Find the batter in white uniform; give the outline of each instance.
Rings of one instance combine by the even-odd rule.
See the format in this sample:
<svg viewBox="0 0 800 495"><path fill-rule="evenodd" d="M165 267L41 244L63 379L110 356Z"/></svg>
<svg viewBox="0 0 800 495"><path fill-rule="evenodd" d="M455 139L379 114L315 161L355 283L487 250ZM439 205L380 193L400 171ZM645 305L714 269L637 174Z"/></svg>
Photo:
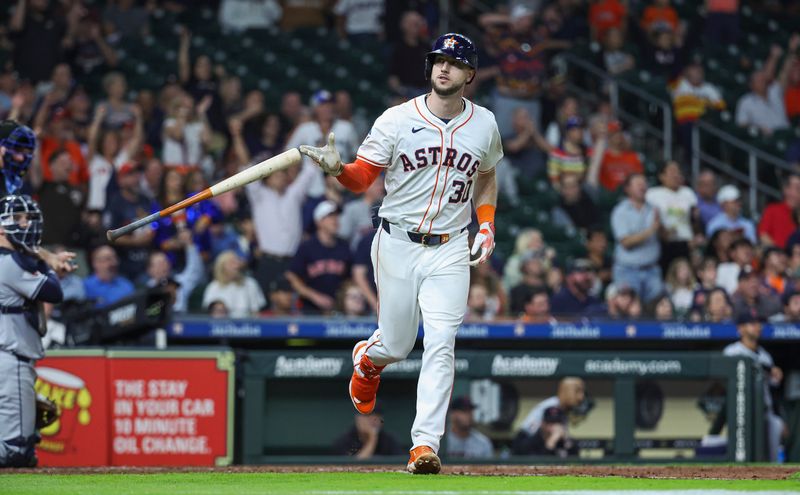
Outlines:
<svg viewBox="0 0 800 495"><path fill-rule="evenodd" d="M493 113L463 98L464 87L474 79L478 56L472 40L454 32L439 37L426 58L426 77L430 79L433 91L383 112L360 147L355 162L343 166L331 134L326 148L303 146L299 149L353 192L363 192L384 170L387 195L379 212L381 224L372 243L372 257L379 299L378 328L368 341L358 342L353 351L354 370L349 388L351 400L358 411L368 415L374 408L381 372L386 365L405 359L414 346L421 312L424 328L424 350L417 392L417 414L411 432L413 446L407 468L411 473L438 474L441 464L437 454L444 429L454 376L454 349L456 333L466 313L470 265L486 262L494 247L494 218L497 190L494 168L503 155L500 137ZM471 220L470 200L475 206L480 227L470 251L467 228ZM478 256L470 262L470 254Z"/></svg>

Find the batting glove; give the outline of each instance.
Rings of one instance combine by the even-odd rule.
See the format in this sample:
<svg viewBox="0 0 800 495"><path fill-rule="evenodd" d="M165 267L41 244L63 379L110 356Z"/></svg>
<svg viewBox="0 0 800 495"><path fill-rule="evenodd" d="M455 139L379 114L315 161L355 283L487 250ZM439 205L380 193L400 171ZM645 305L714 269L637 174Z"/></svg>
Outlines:
<svg viewBox="0 0 800 495"><path fill-rule="evenodd" d="M322 147L314 147L302 144L299 148L300 153L307 156L317 163L323 171L327 174L335 177L340 175L343 171L343 167L340 156L335 147L334 134L332 131L328 136L328 142L326 146Z"/></svg>
<svg viewBox="0 0 800 495"><path fill-rule="evenodd" d="M479 231L474 240L471 251L471 256L476 255L480 250L480 256L476 259L469 262L470 266L475 266L484 262L487 260L493 251L495 246L495 228L493 222L484 222L479 226Z"/></svg>

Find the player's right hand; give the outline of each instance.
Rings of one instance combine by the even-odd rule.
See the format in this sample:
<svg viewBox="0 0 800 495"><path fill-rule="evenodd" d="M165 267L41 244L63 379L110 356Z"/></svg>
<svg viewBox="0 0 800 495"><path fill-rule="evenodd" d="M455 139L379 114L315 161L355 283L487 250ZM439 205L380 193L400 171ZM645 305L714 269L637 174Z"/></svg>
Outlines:
<svg viewBox="0 0 800 495"><path fill-rule="evenodd" d="M336 177L342 173L343 167L340 156L335 147L334 133L332 131L328 136L328 142L326 146L322 147L314 147L302 144L299 148L300 153L310 158L319 165L322 170L327 174Z"/></svg>

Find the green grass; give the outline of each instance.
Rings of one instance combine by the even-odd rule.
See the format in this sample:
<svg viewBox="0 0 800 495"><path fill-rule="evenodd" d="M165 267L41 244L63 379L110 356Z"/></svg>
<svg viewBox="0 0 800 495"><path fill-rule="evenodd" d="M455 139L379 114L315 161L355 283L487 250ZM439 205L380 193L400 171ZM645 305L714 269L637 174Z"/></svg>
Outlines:
<svg viewBox="0 0 800 495"><path fill-rule="evenodd" d="M565 476L561 477L440 476L414 476L402 473L208 473L193 473L56 475L52 474L12 474L0 475L0 492L4 495L50 495L143 494L192 495L305 494L334 495L403 494L417 492L446 495L459 494L487 495L495 493L506 495L523 492L569 490L603 490L611 492L622 490L715 490L800 492L800 481L796 476L789 480L762 481L678 480L635 479L611 477L594 478Z"/></svg>

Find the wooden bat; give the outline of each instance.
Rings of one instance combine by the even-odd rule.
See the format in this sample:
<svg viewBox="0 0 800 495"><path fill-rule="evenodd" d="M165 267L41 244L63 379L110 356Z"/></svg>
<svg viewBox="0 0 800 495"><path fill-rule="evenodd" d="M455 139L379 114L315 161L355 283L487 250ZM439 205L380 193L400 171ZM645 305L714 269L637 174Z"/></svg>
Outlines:
<svg viewBox="0 0 800 495"><path fill-rule="evenodd" d="M118 238L154 221L172 214L194 204L214 197L265 177L276 171L285 169L301 162L301 154L297 148L293 148L249 167L230 177L221 181L190 197L173 205L114 230L107 230L107 239L112 242Z"/></svg>

